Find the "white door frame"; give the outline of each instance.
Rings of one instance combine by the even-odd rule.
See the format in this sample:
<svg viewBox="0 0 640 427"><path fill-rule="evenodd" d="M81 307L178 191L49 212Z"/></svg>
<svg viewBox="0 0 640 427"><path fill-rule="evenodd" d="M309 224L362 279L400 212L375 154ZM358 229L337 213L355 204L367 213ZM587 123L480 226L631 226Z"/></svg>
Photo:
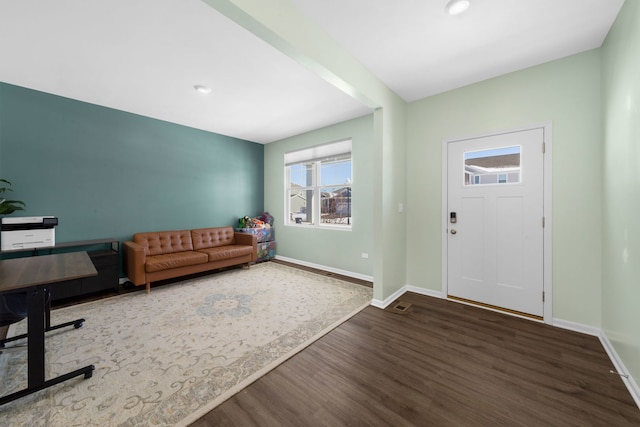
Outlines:
<svg viewBox="0 0 640 427"><path fill-rule="evenodd" d="M442 212L441 216L442 232L441 239L442 251L442 297L448 300L448 252L447 247L449 227L448 214L448 144L454 142L535 129L543 128L543 139L545 150L543 172L543 192L543 213L545 221L543 232L544 243L543 272L543 289L544 293L543 312L543 321L548 324L553 324L552 306L552 299L553 295L552 288L552 188L552 122L546 122L541 124L490 132L463 137L444 139L442 143Z"/></svg>

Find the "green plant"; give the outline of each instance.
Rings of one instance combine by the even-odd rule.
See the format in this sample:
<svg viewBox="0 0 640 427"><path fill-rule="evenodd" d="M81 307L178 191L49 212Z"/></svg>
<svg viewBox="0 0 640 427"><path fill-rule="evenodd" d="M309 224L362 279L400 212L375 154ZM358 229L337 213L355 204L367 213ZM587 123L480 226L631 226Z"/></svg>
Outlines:
<svg viewBox="0 0 640 427"><path fill-rule="evenodd" d="M0 198L0 215L5 214L10 214L16 211L23 210L25 206L26 206L24 202L17 200L11 200ZM11 182L5 179L0 179L0 195L6 192L13 191L10 187L12 185Z"/></svg>

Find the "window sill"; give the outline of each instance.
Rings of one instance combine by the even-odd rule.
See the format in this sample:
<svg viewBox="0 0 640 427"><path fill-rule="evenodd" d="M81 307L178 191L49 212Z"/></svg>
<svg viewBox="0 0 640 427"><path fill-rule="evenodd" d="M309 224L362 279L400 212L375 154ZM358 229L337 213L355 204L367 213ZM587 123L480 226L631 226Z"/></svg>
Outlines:
<svg viewBox="0 0 640 427"><path fill-rule="evenodd" d="M309 229L323 230L338 231L352 231L352 226L344 226L322 225L317 225L295 224L284 224L285 226L290 228Z"/></svg>

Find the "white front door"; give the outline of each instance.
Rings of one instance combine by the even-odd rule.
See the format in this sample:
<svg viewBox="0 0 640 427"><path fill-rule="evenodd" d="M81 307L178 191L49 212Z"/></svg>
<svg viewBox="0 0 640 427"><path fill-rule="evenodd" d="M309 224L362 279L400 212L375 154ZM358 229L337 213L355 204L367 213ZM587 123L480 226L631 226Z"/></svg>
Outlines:
<svg viewBox="0 0 640 427"><path fill-rule="evenodd" d="M451 296L536 316L543 317L544 263L544 234L543 223L544 179L543 128L527 130L458 141L447 142L447 294Z"/></svg>

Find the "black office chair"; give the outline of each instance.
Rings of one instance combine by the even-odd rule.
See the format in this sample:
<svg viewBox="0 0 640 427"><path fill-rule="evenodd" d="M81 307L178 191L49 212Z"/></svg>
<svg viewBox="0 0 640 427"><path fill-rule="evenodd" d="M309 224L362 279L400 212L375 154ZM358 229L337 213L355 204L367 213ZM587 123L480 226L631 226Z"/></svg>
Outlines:
<svg viewBox="0 0 640 427"><path fill-rule="evenodd" d="M19 293L0 294L0 327L7 326L22 320L27 317L27 296L26 292L17 292ZM4 339L0 341L0 350L10 349L14 347L5 348L5 343L14 340L12 339Z"/></svg>
<svg viewBox="0 0 640 427"><path fill-rule="evenodd" d="M17 292L15 293L8 293L0 294L0 327L7 326L20 321L27 317L28 311L27 292ZM50 310L51 296L50 292L46 291L45 296L46 313L45 320L45 332L62 328L73 325L76 329L80 328L85 320L84 318L61 324L51 327L49 314ZM5 347L6 343L28 338L28 333L22 334L0 340L0 351L14 349L12 348L24 347L26 344L11 346L13 347Z"/></svg>
<svg viewBox="0 0 640 427"><path fill-rule="evenodd" d="M20 293L0 294L0 326L6 326L18 322L27 316L27 296L26 292L18 292Z"/></svg>

